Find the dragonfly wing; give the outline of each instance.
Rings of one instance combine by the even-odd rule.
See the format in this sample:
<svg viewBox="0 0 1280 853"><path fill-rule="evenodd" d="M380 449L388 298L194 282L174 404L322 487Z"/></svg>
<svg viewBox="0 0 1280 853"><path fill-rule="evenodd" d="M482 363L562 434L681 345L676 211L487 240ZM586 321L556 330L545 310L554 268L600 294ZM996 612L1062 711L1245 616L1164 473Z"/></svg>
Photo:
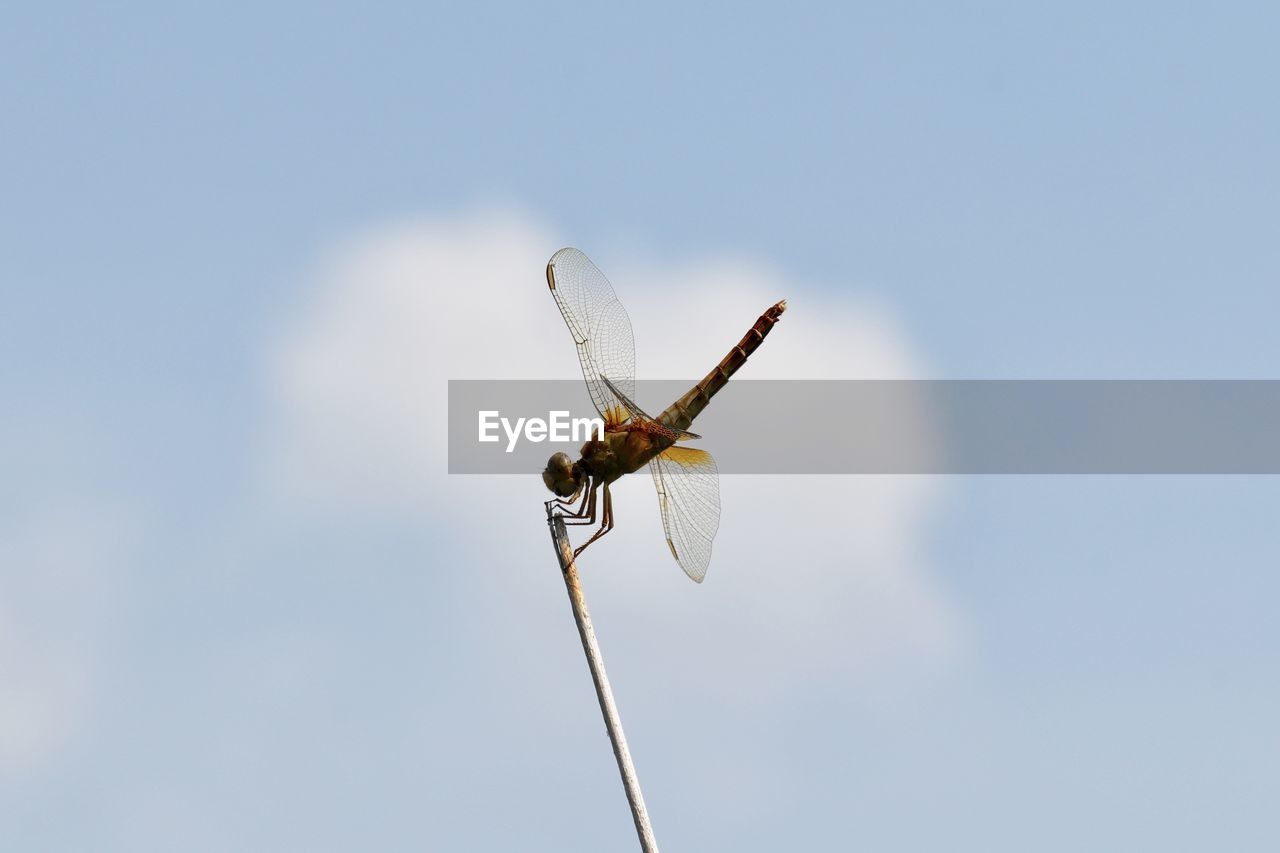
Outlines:
<svg viewBox="0 0 1280 853"><path fill-rule="evenodd" d="M603 273L578 249L564 248L554 254L547 265L547 279L551 292L574 339L584 377L594 406L607 423L616 424L625 421L629 410L619 396L634 397L635 369L634 339L630 318Z"/></svg>
<svg viewBox="0 0 1280 853"><path fill-rule="evenodd" d="M700 584L704 578L711 558L713 541L719 525L720 503L718 471L712 455L702 450L672 446L649 463L658 493L662 520L668 544L676 560L691 579Z"/></svg>
<svg viewBox="0 0 1280 853"><path fill-rule="evenodd" d="M606 377L601 376L601 380L625 410L630 420L635 421L645 421L651 424L655 429L668 434L676 441L684 441L702 438L699 435L667 426L646 413L612 382Z"/></svg>

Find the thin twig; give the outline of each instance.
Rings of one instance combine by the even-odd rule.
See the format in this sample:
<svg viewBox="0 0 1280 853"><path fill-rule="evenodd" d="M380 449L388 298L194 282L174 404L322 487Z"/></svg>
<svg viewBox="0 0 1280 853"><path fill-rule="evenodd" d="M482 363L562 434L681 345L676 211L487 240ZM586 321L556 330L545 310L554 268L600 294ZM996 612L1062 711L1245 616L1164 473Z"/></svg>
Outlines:
<svg viewBox="0 0 1280 853"><path fill-rule="evenodd" d="M627 797L643 853L657 853L657 846L640 787L589 614L563 519L548 506L548 520L576 622Z"/></svg>

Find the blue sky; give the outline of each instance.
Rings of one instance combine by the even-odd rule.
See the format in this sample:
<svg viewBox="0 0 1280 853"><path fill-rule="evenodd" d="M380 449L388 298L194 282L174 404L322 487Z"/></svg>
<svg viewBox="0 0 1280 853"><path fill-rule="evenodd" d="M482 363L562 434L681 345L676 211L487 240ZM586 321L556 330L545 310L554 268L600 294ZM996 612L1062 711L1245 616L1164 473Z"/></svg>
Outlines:
<svg viewBox="0 0 1280 853"><path fill-rule="evenodd" d="M0 35L0 282L0 400L0 846L13 850L628 849L627 819L557 580L516 546L539 539L536 481L442 479L406 424L429 430L438 382L477 375L575 375L573 355L533 263L565 243L582 247L610 274L636 320L641 371L701 370L735 338L663 326L662 302L743 299L746 321L783 295L792 310L750 368L758 375L916 375L940 378L1273 378L1276 358L1280 120L1273 108L1277 14L1268 6L905 4L872 9L423 7L417 4L321 13L310 7L19 9ZM748 541L751 507L805 486L749 477L726 484L726 526L707 587L694 589L664 559L647 484L636 483L610 558L624 565L587 581L660 840L667 849L1273 849L1278 837L1266 812L1280 754L1272 478L982 478L825 483L821 516L789 515L801 584L776 601L779 546ZM408 318L381 341L349 317ZM501 538L466 525L475 517L512 519ZM811 617L789 594L831 605ZM414 332L447 323L434 345Z"/></svg>

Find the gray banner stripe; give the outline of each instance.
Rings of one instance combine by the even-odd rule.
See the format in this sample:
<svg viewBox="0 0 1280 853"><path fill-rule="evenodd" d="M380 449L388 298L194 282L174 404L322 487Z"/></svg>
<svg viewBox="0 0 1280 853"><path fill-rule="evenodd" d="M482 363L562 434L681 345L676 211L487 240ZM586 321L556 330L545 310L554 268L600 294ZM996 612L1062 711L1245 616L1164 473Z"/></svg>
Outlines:
<svg viewBox="0 0 1280 853"><path fill-rule="evenodd" d="M736 380L729 383L691 428L704 437L691 445L713 453L722 474L1280 474L1280 380L1000 380L916 381ZM576 458L580 442L533 442L521 437L509 453L507 435L498 427L499 442L478 442L479 411L495 411L514 424L518 418L548 418L549 411L567 411L575 417L596 417L582 381L450 380L449 385L449 473L537 473L554 450L565 450ZM694 384L688 381L638 381L635 402L654 415Z"/></svg>

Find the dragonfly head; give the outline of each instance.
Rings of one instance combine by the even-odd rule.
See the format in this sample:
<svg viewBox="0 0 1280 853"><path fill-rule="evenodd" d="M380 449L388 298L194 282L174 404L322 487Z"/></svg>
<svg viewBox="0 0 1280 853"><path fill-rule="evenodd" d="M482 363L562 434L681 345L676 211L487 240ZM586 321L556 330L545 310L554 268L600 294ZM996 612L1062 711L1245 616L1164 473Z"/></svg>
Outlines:
<svg viewBox="0 0 1280 853"><path fill-rule="evenodd" d="M561 497L569 497L575 495L582 487L583 475L582 466L576 463L564 452L558 452L551 456L546 468L542 473L543 480L549 490Z"/></svg>

